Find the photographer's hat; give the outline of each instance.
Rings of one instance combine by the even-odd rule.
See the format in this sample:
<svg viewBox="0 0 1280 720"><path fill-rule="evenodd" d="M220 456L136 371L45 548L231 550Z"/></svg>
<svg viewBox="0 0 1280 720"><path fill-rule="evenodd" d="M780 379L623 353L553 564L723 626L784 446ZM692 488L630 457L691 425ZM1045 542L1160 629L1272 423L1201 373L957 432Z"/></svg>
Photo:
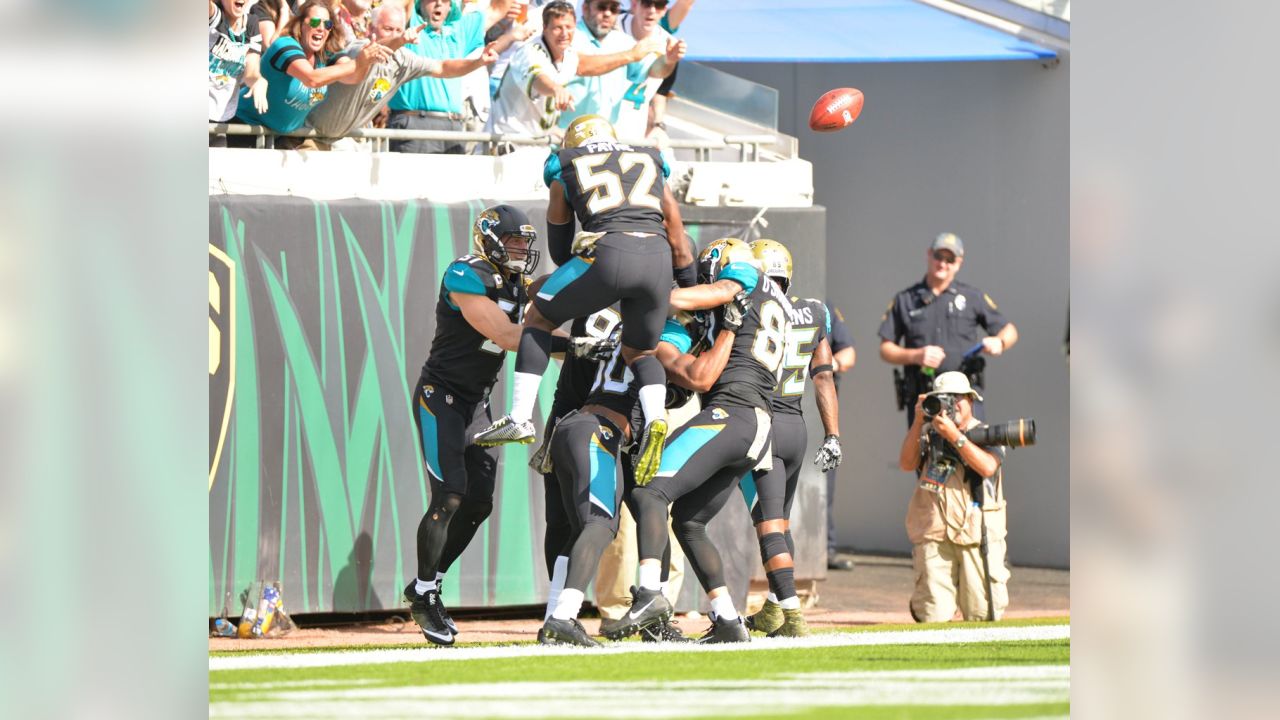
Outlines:
<svg viewBox="0 0 1280 720"><path fill-rule="evenodd" d="M940 374L936 377L933 384L933 389L928 395L946 394L959 395L969 395L980 402L984 399L971 387L968 377L964 373L956 371L951 371Z"/></svg>

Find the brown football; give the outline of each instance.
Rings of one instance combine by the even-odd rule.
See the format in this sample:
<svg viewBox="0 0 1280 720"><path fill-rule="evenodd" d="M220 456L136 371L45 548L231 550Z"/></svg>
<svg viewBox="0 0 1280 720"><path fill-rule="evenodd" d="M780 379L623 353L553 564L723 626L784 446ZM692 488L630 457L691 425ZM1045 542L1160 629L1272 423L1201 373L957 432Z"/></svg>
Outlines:
<svg viewBox="0 0 1280 720"><path fill-rule="evenodd" d="M812 130L820 132L831 132L845 128L855 121L863 108L864 96L860 90L853 88L836 88L822 95L814 105L810 114L809 125Z"/></svg>

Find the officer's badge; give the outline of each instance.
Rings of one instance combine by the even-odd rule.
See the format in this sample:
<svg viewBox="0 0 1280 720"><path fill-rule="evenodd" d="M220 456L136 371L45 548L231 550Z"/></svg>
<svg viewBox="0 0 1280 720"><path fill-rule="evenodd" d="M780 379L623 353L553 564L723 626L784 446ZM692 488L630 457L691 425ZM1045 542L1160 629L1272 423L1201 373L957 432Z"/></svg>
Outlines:
<svg viewBox="0 0 1280 720"><path fill-rule="evenodd" d="M446 394L445 399L447 404L452 405L454 401L453 396L450 394Z"/></svg>
<svg viewBox="0 0 1280 720"><path fill-rule="evenodd" d="M712 409L711 417L716 420L723 420L728 417L728 413L720 408L717 407Z"/></svg>
<svg viewBox="0 0 1280 720"><path fill-rule="evenodd" d="M425 398L429 398L433 395L434 391L434 386L429 384L423 386L423 394Z"/></svg>
<svg viewBox="0 0 1280 720"><path fill-rule="evenodd" d="M963 312L966 306L967 301L965 296L958 294L954 300L954 306L958 312Z"/></svg>
<svg viewBox="0 0 1280 720"><path fill-rule="evenodd" d="M612 439L612 433L609 429L602 425L598 427L600 435L603 439L607 441Z"/></svg>

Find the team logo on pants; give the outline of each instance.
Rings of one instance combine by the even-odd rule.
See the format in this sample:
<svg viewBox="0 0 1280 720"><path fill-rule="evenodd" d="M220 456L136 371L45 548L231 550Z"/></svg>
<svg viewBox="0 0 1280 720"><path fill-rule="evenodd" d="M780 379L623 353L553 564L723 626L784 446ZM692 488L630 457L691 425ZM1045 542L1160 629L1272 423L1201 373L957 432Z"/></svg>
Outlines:
<svg viewBox="0 0 1280 720"><path fill-rule="evenodd" d="M601 437L606 441L612 440L612 432L604 426L600 425L598 429Z"/></svg>
<svg viewBox="0 0 1280 720"><path fill-rule="evenodd" d="M722 420L728 418L728 413L720 408L717 407L712 409L711 417L716 420Z"/></svg>
<svg viewBox="0 0 1280 720"><path fill-rule="evenodd" d="M434 391L434 386L429 384L423 386L423 394L425 398L429 398L433 395Z"/></svg>

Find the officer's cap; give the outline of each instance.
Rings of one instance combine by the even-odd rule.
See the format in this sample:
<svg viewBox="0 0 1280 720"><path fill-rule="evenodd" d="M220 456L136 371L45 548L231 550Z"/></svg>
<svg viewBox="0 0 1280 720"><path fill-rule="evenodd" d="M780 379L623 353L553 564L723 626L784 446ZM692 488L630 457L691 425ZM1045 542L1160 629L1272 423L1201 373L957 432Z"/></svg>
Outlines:
<svg viewBox="0 0 1280 720"><path fill-rule="evenodd" d="M953 233L945 232L936 236L930 247L930 251L943 250L947 250L952 252L958 257L964 256L964 247L961 238Z"/></svg>

